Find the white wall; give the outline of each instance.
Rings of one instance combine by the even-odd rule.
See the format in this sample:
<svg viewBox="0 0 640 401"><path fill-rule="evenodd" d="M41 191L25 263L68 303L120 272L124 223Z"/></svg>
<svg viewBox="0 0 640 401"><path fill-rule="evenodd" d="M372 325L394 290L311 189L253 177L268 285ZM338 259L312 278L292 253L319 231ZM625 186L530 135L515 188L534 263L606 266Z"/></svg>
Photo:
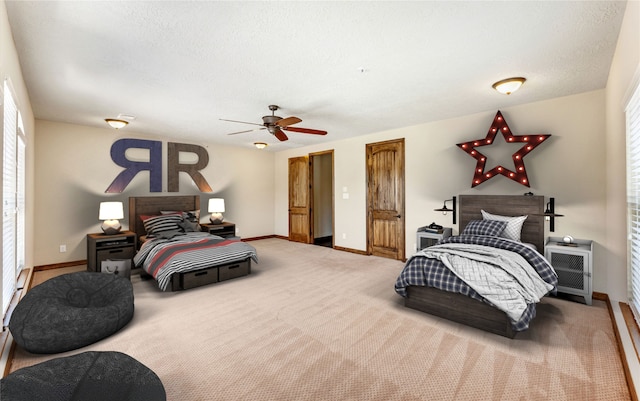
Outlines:
<svg viewBox="0 0 640 401"><path fill-rule="evenodd" d="M607 247L608 251L606 263L610 279L608 287L602 290L610 295L615 294L615 299L626 300L627 278L627 213L626 190L626 133L624 107L629 99L631 89L640 82L640 1L628 1L618 40L616 51L612 63L606 90L606 114L607 118L606 133L606 147L607 197L606 213Z"/></svg>
<svg viewBox="0 0 640 401"><path fill-rule="evenodd" d="M335 245L348 248L366 251L366 198L365 145L369 143L398 138L406 138L406 251L409 256L414 250L416 228L434 221L445 226L452 226L451 215L444 216L432 210L441 207L444 200L460 194L523 194L528 191L548 197L555 197L557 212L566 216L557 219L555 235L569 235L595 240L594 290L603 292L609 288L608 270L605 263L606 229L605 207L606 203L605 130L605 91L601 90L562 98L502 109L502 113L515 135L534 134L552 134L549 139L524 158L531 187L527 188L501 176L493 178L472 189L471 181L476 161L457 147L456 143L485 137L497 110L378 133L362 137L298 149L283 151L276 154L275 167L276 178L275 187L276 206L275 233L287 236L287 158L334 148L335 168ZM342 192L346 186L350 199L342 199Z"/></svg>
<svg viewBox="0 0 640 401"><path fill-rule="evenodd" d="M3 79L8 79L14 91L15 99L22 116L27 141L26 156L26 236L25 240L26 252L26 267L33 267L33 260L34 240L33 233L34 222L33 218L34 200L34 150L35 146L34 135L34 117L25 83L22 74L8 19L5 2L1 0L0 5L0 75ZM2 149L2 141L0 141L0 150ZM4 153L0 151L0 159Z"/></svg>
<svg viewBox="0 0 640 401"><path fill-rule="evenodd" d="M273 234L273 188L274 184L273 153L264 152L254 148L243 148L206 144L197 144L206 148L210 159L207 168L201 171L214 192L210 194L201 193L187 174L180 173L180 193L167 193L166 164L167 141L186 142L178 139L156 137L134 133L135 123L122 130L96 128L36 120L36 189L35 218L38 223L35 238L36 249L35 264L39 265L86 259L86 234L101 231L98 216L99 203L106 200L123 201L125 206L125 219L121 222L124 228L128 228L128 200L129 196L190 195L201 194L201 221L207 222L207 202L210 197L224 197L226 207L225 220L236 223L237 234L243 237L253 237ZM111 160L110 151L111 145L119 138L132 138L158 140L163 142L163 193L149 193L149 172L139 173L121 194L106 194L105 190L123 169ZM67 246L67 253L60 253L58 247L63 244Z"/></svg>
<svg viewBox="0 0 640 401"><path fill-rule="evenodd" d="M607 179L606 232L607 244L606 265L608 278L607 286L603 291L615 300L627 301L627 213L626 190L626 134L624 109L632 90L640 84L640 1L628 1L608 79L606 91L606 163ZM612 302L612 307L632 380L637 394L640 390L640 364L619 306L619 302Z"/></svg>

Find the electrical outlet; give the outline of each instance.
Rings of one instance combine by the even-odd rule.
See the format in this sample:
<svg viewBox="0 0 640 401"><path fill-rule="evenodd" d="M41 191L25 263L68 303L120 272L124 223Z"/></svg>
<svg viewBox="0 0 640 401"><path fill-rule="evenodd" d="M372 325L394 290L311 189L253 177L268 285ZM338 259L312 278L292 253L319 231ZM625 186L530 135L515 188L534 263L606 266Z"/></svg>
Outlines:
<svg viewBox="0 0 640 401"><path fill-rule="evenodd" d="M59 246L59 252L62 253L66 252L67 250L66 246L67 245L63 244Z"/></svg>
<svg viewBox="0 0 640 401"><path fill-rule="evenodd" d="M342 235L342 239L346 239L347 237L346 233L343 233Z"/></svg>

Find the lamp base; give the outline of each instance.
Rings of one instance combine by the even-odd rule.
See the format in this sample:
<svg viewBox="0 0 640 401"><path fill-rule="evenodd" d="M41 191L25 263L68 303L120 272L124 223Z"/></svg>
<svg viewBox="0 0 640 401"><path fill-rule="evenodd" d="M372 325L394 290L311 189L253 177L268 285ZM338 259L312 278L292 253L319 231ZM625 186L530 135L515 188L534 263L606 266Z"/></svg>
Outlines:
<svg viewBox="0 0 640 401"><path fill-rule="evenodd" d="M120 233L121 229L121 226L118 220L105 220L101 226L101 228L103 231L105 235L114 235Z"/></svg>
<svg viewBox="0 0 640 401"><path fill-rule="evenodd" d="M211 223L214 224L221 224L224 220L222 213L211 213L210 220Z"/></svg>

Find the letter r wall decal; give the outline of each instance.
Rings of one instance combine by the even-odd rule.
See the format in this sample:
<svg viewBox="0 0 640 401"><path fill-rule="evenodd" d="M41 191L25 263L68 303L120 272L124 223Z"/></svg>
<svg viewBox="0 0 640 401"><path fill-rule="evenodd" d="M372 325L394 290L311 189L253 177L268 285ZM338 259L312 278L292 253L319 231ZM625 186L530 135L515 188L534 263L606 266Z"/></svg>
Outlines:
<svg viewBox="0 0 640 401"><path fill-rule="evenodd" d="M168 142L168 192L179 192L179 172L186 172L196 184L201 192L213 192L206 180L199 171L203 169L208 165L209 157L206 149L198 145ZM179 156L180 152L189 152L198 155L198 162L194 164L179 164Z"/></svg>
<svg viewBox="0 0 640 401"><path fill-rule="evenodd" d="M111 148L111 159L118 165L125 168L114 180L109 186L105 192L108 193L121 193L136 175L142 171L148 170L150 174L150 192L162 192L162 143L158 141L125 138L115 141ZM128 160L126 156L126 151L131 148L148 149L150 156L149 161L143 162Z"/></svg>
<svg viewBox="0 0 640 401"><path fill-rule="evenodd" d="M139 172L148 170L150 175L150 192L162 192L162 142L158 141L125 138L115 141L111 148L111 158L118 165L125 168L107 188L106 193L121 193ZM168 142L168 161L168 192L179 192L179 172L186 172L193 180L201 192L213 192L208 183L200 171L208 165L209 159L208 153L203 147L196 145ZM135 161L127 159L126 155L127 149L149 149L149 161ZM187 152L196 154L199 159L195 164L180 164L179 159L180 152Z"/></svg>

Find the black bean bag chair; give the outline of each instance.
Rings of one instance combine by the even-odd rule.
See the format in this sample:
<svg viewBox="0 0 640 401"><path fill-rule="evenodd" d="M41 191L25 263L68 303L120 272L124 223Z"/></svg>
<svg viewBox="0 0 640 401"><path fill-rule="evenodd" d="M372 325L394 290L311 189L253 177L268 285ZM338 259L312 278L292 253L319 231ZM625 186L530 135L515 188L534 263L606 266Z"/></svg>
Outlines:
<svg viewBox="0 0 640 401"><path fill-rule="evenodd" d="M34 353L58 353L76 349L96 342L114 333L123 327L132 319L134 311L134 300L132 284L128 279L112 274L89 272L77 272L58 276L32 288L17 305L10 319L9 329L16 343L27 351Z"/></svg>
<svg viewBox="0 0 640 401"><path fill-rule="evenodd" d="M109 352L84 352L73 356L57 358L15 371L0 381L0 400L5 401L104 401L110 400L125 401L166 401L166 394L162 382L154 372L140 362L126 354L111 351Z"/></svg>

